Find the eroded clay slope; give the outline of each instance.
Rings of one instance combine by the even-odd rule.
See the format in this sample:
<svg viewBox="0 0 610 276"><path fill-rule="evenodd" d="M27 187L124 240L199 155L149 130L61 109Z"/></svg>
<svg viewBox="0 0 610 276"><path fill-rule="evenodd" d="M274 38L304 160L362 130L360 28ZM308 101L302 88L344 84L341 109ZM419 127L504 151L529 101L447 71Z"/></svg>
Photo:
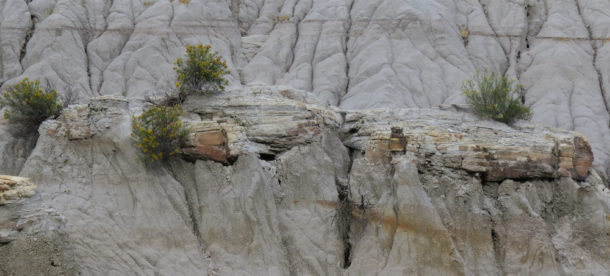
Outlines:
<svg viewBox="0 0 610 276"><path fill-rule="evenodd" d="M88 104L70 105L57 120L48 120L40 127L40 137L20 174L39 187L36 194L26 199L14 198L0 209L0 273L8 275L265 275L605 275L610 271L610 192L592 165L592 151L585 137L575 132L525 124L509 127L500 123L481 120L453 105L432 109L387 109L352 111L326 106L308 92L281 87L256 86L189 98L184 105L187 114L184 118L194 129L182 156L163 166L145 166L129 134L130 116L141 111L142 103L130 103L125 97L107 96L93 98Z"/></svg>
<svg viewBox="0 0 610 276"><path fill-rule="evenodd" d="M595 154L595 165L607 174L610 169L610 91L610 6L603 0L538 1L532 0L506 1L502 0L458 1L424 0L413 1L395 0L179 0L72 1L68 0L1 0L0 5L0 81L5 87L25 77L42 79L76 102L100 95L124 95L131 99L168 93L172 89L175 78L171 63L184 53L185 45L201 43L212 45L227 61L232 73L229 78L233 87L245 84L288 85L294 88L313 92L321 101L350 109L378 107L434 107L440 104L464 102L459 90L463 81L472 77L478 67L505 73L521 82L526 90L525 102L534 108L533 122L582 132L590 140Z"/></svg>

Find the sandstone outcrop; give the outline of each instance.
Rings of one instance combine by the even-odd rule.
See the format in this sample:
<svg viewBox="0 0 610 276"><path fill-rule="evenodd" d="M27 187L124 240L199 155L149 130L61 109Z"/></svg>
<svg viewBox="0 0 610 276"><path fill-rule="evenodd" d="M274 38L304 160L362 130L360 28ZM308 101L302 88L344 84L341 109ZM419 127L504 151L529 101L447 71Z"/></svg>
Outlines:
<svg viewBox="0 0 610 276"><path fill-rule="evenodd" d="M588 168L593 164L593 154L587 141L581 134L550 128L535 128L530 126L510 127L504 125L470 120L465 116L461 117L452 112L445 112L437 110L371 110L347 113L343 131L350 134L346 140L346 144L365 153L368 158L376 161L389 160L392 152L413 152L418 158L420 167L445 167L459 169L480 174L487 181L501 181L507 179L552 179L564 176L571 177L577 180L584 180L588 175ZM391 128L396 128L404 138L403 143L392 137Z"/></svg>
<svg viewBox="0 0 610 276"><path fill-rule="evenodd" d="M254 86L215 95L194 96L185 101L186 119L195 131L183 155L165 167L144 165L129 135L131 112L137 113L145 103L128 104L123 97L93 98L89 104L68 107L73 111L41 125L39 141L20 174L40 183L36 197L0 211L4 246L0 244L0 261L15 264L1 267L6 273L35 272L67 274L147 274L294 275L435 274L457 275L544 274L603 274L608 272L610 193L601 176L591 166L591 152L585 139L578 133L521 123L513 127L490 121L482 121L467 112L437 109L347 110L321 105L306 92L278 87ZM31 254L27 252L39 252L31 267L22 264ZM90 133L74 140L73 133Z"/></svg>
<svg viewBox="0 0 610 276"><path fill-rule="evenodd" d="M306 92L277 87L253 87L248 89L227 92L221 95L195 97L185 107L188 111L196 114L201 120L190 121L194 133L189 146L183 151L192 157L219 161L224 163L245 153L256 153L268 158L296 146L310 143L318 139L324 129L332 129L342 135L347 146L365 153L370 161L384 162L390 159L392 153L410 152L416 154L420 167L447 167L480 174L487 181L501 181L507 179L554 179L564 176L584 181L593 162L593 153L585 137L578 133L546 127L538 128L528 125L510 127L503 124L481 121L470 114L436 109L410 109L347 111L332 107L324 108L314 102L306 103Z"/></svg>
<svg viewBox="0 0 610 276"><path fill-rule="evenodd" d="M543 1L525 0L508 2L501 0L474 1L312 0L169 1L103 0L83 3L66 0L42 0L32 1L4 0L0 3L0 36L4 37L0 50L0 86L5 87L27 77L55 87L63 95L71 94L74 102L86 103L89 98L104 95L124 95L132 101L148 96L164 95L174 87L175 79L171 64L184 53L184 46L191 44L209 44L225 58L232 73L229 77L232 87L252 84L285 85L312 93L323 102L346 109L383 108L429 108L443 104L462 103L461 84L477 70L485 68L506 74L524 85L525 104L532 106L534 123L576 131L586 136L596 157L594 164L604 174L610 174L610 62L610 27L610 6L603 1Z"/></svg>
<svg viewBox="0 0 610 276"><path fill-rule="evenodd" d="M0 175L0 206L22 198L30 197L35 194L37 186L30 182L29 179L21 177L5 175Z"/></svg>

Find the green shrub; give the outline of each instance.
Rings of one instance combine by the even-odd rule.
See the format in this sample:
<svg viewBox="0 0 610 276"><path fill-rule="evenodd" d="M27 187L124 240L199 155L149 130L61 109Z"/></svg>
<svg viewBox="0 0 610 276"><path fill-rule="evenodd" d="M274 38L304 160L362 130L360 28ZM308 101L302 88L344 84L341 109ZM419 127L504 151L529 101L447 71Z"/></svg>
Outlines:
<svg viewBox="0 0 610 276"><path fill-rule="evenodd" d="M179 117L184 113L180 107L176 106L169 107L163 106L153 106L140 115L132 117L132 136L136 141L137 146L142 152L145 161L153 163L160 161L166 161L171 157L179 153L182 145L186 142L190 130L184 126Z"/></svg>
<svg viewBox="0 0 610 276"><path fill-rule="evenodd" d="M226 62L215 52L210 52L210 45L186 46L187 59L177 58L174 69L176 71L178 80L176 86L179 90L181 97L195 93L200 93L224 90L228 82L223 76L230 73L227 69Z"/></svg>
<svg viewBox="0 0 610 276"><path fill-rule="evenodd" d="M513 87L514 80L510 80L502 75L492 72L490 75L487 70L483 72L478 71L472 80L467 80L463 87L463 93L467 98L468 102L472 104L475 114L483 118L488 118L509 124L519 119L523 119L528 120L531 116L531 110L521 102L521 95L516 88ZM517 88L522 88L519 85Z"/></svg>
<svg viewBox="0 0 610 276"><path fill-rule="evenodd" d="M43 91L40 87L40 80L31 81L26 78L16 85L8 87L0 101L0 107L7 107L4 112L4 118L8 120L10 124L18 125L22 131L28 132L36 130L43 121L50 117L56 118L61 112L62 106L58 99L58 93L54 90L47 89Z"/></svg>

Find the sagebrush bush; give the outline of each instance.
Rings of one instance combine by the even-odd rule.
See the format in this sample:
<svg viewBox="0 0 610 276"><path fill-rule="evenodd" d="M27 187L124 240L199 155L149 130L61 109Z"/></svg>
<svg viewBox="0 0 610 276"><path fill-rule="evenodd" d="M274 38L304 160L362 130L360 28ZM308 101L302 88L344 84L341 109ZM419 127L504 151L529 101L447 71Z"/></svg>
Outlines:
<svg viewBox="0 0 610 276"><path fill-rule="evenodd" d="M178 154L181 148L188 138L189 130L182 122L180 116L185 112L178 106L153 106L140 115L132 117L132 136L136 141L136 145L141 151L145 161L154 163L158 161L166 161L171 157Z"/></svg>
<svg viewBox="0 0 610 276"><path fill-rule="evenodd" d="M521 102L521 94L518 90L521 86L513 87L514 81L494 72L490 73L487 71L478 71L472 80L467 80L463 87L463 93L466 97L469 103L473 104L473 110L478 116L491 119L509 124L519 119L523 119L528 120L531 116L531 110Z"/></svg>
<svg viewBox="0 0 610 276"><path fill-rule="evenodd" d="M18 125L22 131L26 132L35 131L43 121L50 117L54 118L60 115L62 105L58 100L58 94L55 90L41 89L39 80L31 81L26 78L16 85L8 87L0 101L0 107L7 107L4 112L4 118L8 120L10 124Z"/></svg>
<svg viewBox="0 0 610 276"><path fill-rule="evenodd" d="M217 52L212 52L209 45L203 46L200 44L193 46L186 46L187 57L184 61L181 57L176 60L174 69L177 74L177 81L176 86L179 90L180 95L183 96L195 93L201 93L219 91L224 90L225 86L228 85L228 80L223 76L230 73L225 62Z"/></svg>

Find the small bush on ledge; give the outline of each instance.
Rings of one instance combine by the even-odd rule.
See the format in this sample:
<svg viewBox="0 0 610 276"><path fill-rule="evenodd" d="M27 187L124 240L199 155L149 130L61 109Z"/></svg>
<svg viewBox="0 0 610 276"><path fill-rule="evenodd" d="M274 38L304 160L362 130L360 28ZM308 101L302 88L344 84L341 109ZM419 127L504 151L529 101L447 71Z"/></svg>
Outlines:
<svg viewBox="0 0 610 276"><path fill-rule="evenodd" d="M183 125L179 117L183 114L183 110L177 106L168 107L164 106L153 106L140 115L132 117L132 136L136 141L136 145L141 151L145 161L152 163L168 161L170 157L178 154L182 145L187 141L189 133L189 129Z"/></svg>
<svg viewBox="0 0 610 276"><path fill-rule="evenodd" d="M24 133L35 131L42 122L50 117L54 118L60 115L62 106L58 99L58 93L54 90L40 89L40 80L32 81L26 78L17 84L8 88L3 94L3 98L0 99L0 108L7 107L4 112L4 118L8 120L10 124L20 127L20 131Z"/></svg>
<svg viewBox="0 0 610 276"><path fill-rule="evenodd" d="M223 77L231 72L227 68L226 62L219 56L217 52L211 52L210 45L203 46L201 44L193 46L186 46L187 59L177 58L174 69L177 74L177 81L176 86L179 91L179 96L183 98L188 95L196 93L201 93L219 91L224 90L225 86L228 85L228 80Z"/></svg>
<svg viewBox="0 0 610 276"><path fill-rule="evenodd" d="M521 102L521 94L513 86L514 80L509 80L504 76L493 72L490 74L486 71L482 72L478 71L472 80L467 80L463 87L463 93L467 98L468 102L473 105L473 109L476 114L483 118L490 118L494 120L510 124L519 119L523 119L528 120L531 116L531 110Z"/></svg>

